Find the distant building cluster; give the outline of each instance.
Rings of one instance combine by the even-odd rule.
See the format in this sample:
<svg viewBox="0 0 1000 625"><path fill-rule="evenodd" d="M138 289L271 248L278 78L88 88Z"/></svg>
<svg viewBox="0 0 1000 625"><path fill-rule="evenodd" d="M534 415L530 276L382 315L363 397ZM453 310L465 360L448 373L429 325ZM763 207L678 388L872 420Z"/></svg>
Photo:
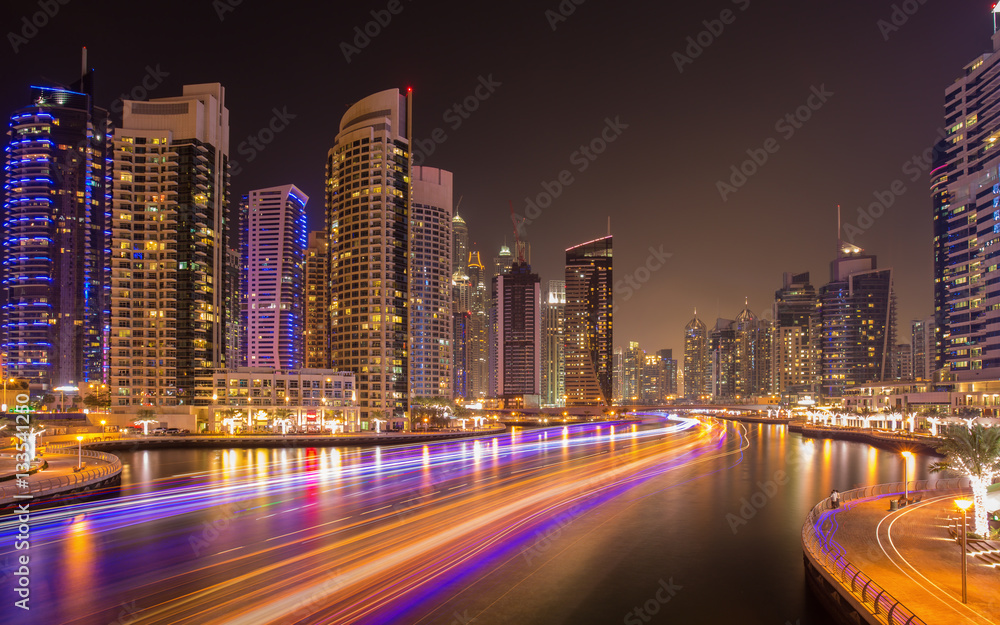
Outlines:
<svg viewBox="0 0 1000 625"><path fill-rule="evenodd" d="M180 96L124 102L120 123L94 103L91 71L70 87L30 87L28 105L10 114L4 198L0 343L6 376L25 382L36 397L77 398L102 392L114 423L127 424L145 410L195 430L219 430L232 413L291 411L302 424L335 413L348 431L373 429L376 420L400 428L414 400L444 398L514 407L610 405L613 399L612 240L610 235L566 250L566 279L543 282L531 268L527 242L502 247L488 262L470 243L468 225L454 206L452 172L412 163L412 93L388 90L364 98L346 110L326 158L324 229L310 233L305 215L310 198L292 183L254 189L237 201L230 190L230 114L221 84L186 85Z"/></svg>

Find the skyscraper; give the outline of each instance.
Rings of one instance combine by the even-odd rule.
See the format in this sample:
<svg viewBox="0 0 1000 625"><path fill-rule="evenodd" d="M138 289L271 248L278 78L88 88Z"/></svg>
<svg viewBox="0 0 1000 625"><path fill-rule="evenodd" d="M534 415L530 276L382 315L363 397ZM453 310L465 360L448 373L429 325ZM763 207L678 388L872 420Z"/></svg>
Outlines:
<svg viewBox="0 0 1000 625"><path fill-rule="evenodd" d="M967 64L958 79L945 88L944 127L947 134L937 145L930 175L934 236L934 286L936 362L933 369L947 367L960 380L1000 376L1000 337L992 330L1000 321L1000 310L996 309L988 286L1000 280L1000 266L994 244L1000 232L1000 150L995 149L1000 133L1000 121L992 110L1000 90L994 77L1000 66L1000 32L992 37L993 49Z"/></svg>
<svg viewBox="0 0 1000 625"><path fill-rule="evenodd" d="M229 113L225 105L225 89L217 83L183 86L183 96L124 102L123 127L115 131L114 144L115 173L113 211L111 378L112 408L128 414L138 406L159 406L161 411L173 406L211 402L211 388L196 397L195 376L201 371L223 366L227 352L224 318L227 230L239 221L230 214L228 177Z"/></svg>
<svg viewBox="0 0 1000 625"><path fill-rule="evenodd" d="M911 350L914 368L913 379L918 380L932 380L935 371L936 353L935 340L936 336L935 329L935 319L933 316L920 320L913 321L911 327Z"/></svg>
<svg viewBox="0 0 1000 625"><path fill-rule="evenodd" d="M565 271L566 299L566 332L565 349L567 406L611 406L613 399L613 240L609 235L567 249Z"/></svg>
<svg viewBox="0 0 1000 625"><path fill-rule="evenodd" d="M489 342L491 335L489 328L490 287L486 280L486 273L478 251L472 251L469 257L468 263L470 315L468 333L468 399L481 399L490 395L489 352Z"/></svg>
<svg viewBox="0 0 1000 625"><path fill-rule="evenodd" d="M368 96L349 108L341 120L339 132L327 160L326 218L331 250L331 349L337 367L357 374L357 393L363 427L372 427L371 418L392 416L398 425L407 406L409 373L407 356L409 283L407 275L409 259L411 99L394 88Z"/></svg>
<svg viewBox="0 0 1000 625"><path fill-rule="evenodd" d="M749 309L748 303L737 317L734 324L735 337L736 397L744 400L771 394L771 323L760 319Z"/></svg>
<svg viewBox="0 0 1000 625"><path fill-rule="evenodd" d="M464 219L456 212L451 222L452 240L452 252L451 257L452 261L451 272L453 274L457 272L465 272L467 266L469 251L469 232L468 227Z"/></svg>
<svg viewBox="0 0 1000 625"><path fill-rule="evenodd" d="M645 354L640 377L640 404L645 405L658 405L664 403L666 395L666 377L662 357L658 354Z"/></svg>
<svg viewBox="0 0 1000 625"><path fill-rule="evenodd" d="M831 263L831 282L820 289L822 394L827 397L840 397L845 389L871 382L885 380L888 373L895 331L895 299L891 269L878 270L876 256L862 254L862 249L842 244L838 258Z"/></svg>
<svg viewBox="0 0 1000 625"><path fill-rule="evenodd" d="M304 309L305 259L308 237L305 208L309 198L292 184L250 191L246 235L248 254L246 264L248 290L246 299L247 363L249 367L269 367L280 370L297 369L304 365L305 313Z"/></svg>
<svg viewBox="0 0 1000 625"><path fill-rule="evenodd" d="M660 349L657 353L661 360L664 374L664 392L667 398L676 398L679 394L677 361L673 358L672 349Z"/></svg>
<svg viewBox="0 0 1000 625"><path fill-rule="evenodd" d="M7 356L7 374L28 380L33 391L50 390L58 386L105 382L107 369L110 192L109 124L106 111L93 105L90 72L71 89L30 87L31 104L12 113L9 123L3 215L3 351Z"/></svg>
<svg viewBox="0 0 1000 625"><path fill-rule="evenodd" d="M470 311L452 312L452 398L469 399L469 394L469 330L471 315Z"/></svg>
<svg viewBox="0 0 1000 625"><path fill-rule="evenodd" d="M737 356L737 342L736 322L733 320L718 318L715 326L708 331L707 340L707 348L710 361L709 372L710 393L713 400L722 401L733 401L739 398L739 389L738 384L739 372Z"/></svg>
<svg viewBox="0 0 1000 625"><path fill-rule="evenodd" d="M310 233L306 252L304 281L305 287L304 309L305 325L305 367L313 369L329 369L333 367L330 357L330 350L328 329L329 301L329 239L326 231L315 231Z"/></svg>
<svg viewBox="0 0 1000 625"><path fill-rule="evenodd" d="M628 346L624 353L623 374L623 405L638 405L642 399L642 373L645 360L645 351L641 349L638 342L628 342Z"/></svg>
<svg viewBox="0 0 1000 625"><path fill-rule="evenodd" d="M613 352L613 358L612 373L613 377L612 384L612 397L614 405L624 405L624 350L620 347L616 347Z"/></svg>
<svg viewBox="0 0 1000 625"><path fill-rule="evenodd" d="M542 377L542 395L541 402L543 406L562 406L566 405L565 394L565 358L564 345L566 338L565 329L566 307L566 283L561 280L549 280L547 297L542 307L543 315Z"/></svg>
<svg viewBox="0 0 1000 625"><path fill-rule="evenodd" d="M540 279L525 262L515 262L509 272L500 274L494 281L493 291L495 306L493 316L496 320L496 331L492 353L492 366L497 373L493 396L515 402L509 405L517 405L517 400L531 396L539 396L541 392L541 302Z"/></svg>
<svg viewBox="0 0 1000 625"><path fill-rule="evenodd" d="M683 366L684 388L685 397L693 401L704 400L711 396L710 373L706 325L698 317L695 311L695 317L685 326L684 343L684 362Z"/></svg>
<svg viewBox="0 0 1000 625"><path fill-rule="evenodd" d="M808 273L795 274L785 273L783 277L783 287L775 292L772 360L772 377L775 393L819 393L820 372L820 354L819 345L820 327L819 300Z"/></svg>
<svg viewBox="0 0 1000 625"><path fill-rule="evenodd" d="M412 200L410 230L410 335L409 351L410 397L452 397L452 343L453 339L452 318L452 223L453 173L430 167L412 167Z"/></svg>

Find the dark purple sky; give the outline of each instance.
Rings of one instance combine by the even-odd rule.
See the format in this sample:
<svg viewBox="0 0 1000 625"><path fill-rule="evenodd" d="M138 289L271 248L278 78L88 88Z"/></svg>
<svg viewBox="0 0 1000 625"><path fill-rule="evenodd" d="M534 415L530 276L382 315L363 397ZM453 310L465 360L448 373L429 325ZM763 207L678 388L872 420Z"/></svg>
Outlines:
<svg viewBox="0 0 1000 625"><path fill-rule="evenodd" d="M258 187L292 182L310 194L311 227L321 228L324 160L346 106L375 91L414 85L416 137L426 141L439 126L447 137L424 163L452 170L472 238L487 257L513 236L507 201L518 210L560 176L571 181L526 229L534 266L545 280L561 278L564 248L603 235L612 216L616 278L642 277L651 248L671 254L628 299L624 282L617 292L616 345L635 339L647 350L682 346L682 330L695 305L706 321L737 315L746 296L758 315L769 307L783 271L810 271L817 287L825 282L836 247L836 204L844 205L844 224L858 224L858 209L900 180L906 191L854 241L896 270L900 328L907 337L909 320L932 314L931 223L926 174L904 166L932 144L942 120L943 91L969 61L991 48L990 3L980 0L802 2L798 0L642 3L562 0L566 20L553 22L545 11L559 12L558 0L527 3L414 2L403 0L382 31L347 61L341 48L389 2L274 3L257 0L206 0L200 3L68 2L15 52L8 34L0 48L3 69L0 112L25 105L28 84L73 80L79 68L79 47L87 44L102 106L141 83L149 66L169 74L148 97L177 96L183 83L223 82L231 114L233 158L244 166L234 181L234 197ZM773 137L767 162L724 202L716 184ZM296 117L250 163L238 146L268 124L277 108ZM674 56L728 9L721 34L679 73ZM600 136L609 118L627 125L585 169L576 150ZM808 102L813 86L833 93L799 129L775 123ZM38 2L7 1L0 10L3 32L22 32L21 18L40 11ZM446 111L475 94L482 77L500 84L464 119ZM895 4L919 9L896 30L886 30Z"/></svg>

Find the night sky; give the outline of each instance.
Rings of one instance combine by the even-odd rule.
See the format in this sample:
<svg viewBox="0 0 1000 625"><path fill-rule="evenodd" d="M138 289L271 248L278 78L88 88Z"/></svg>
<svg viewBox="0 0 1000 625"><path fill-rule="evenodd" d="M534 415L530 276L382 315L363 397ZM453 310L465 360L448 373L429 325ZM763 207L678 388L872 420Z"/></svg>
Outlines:
<svg viewBox="0 0 1000 625"><path fill-rule="evenodd" d="M347 106L378 90L414 86L415 137L426 144L438 127L440 140L423 164L452 170L472 239L487 259L514 236L507 202L519 213L565 171L559 195L525 228L535 270L546 280L563 278L564 248L605 234L609 215L615 237L615 278L648 279L637 291L623 281L616 290L615 344L636 340L648 351L682 347L682 331L695 305L706 322L737 315L746 296L758 315L769 308L784 271L811 271L816 287L825 284L836 249L836 205L843 205L844 223L866 228L853 241L895 269L901 336L909 337L909 320L932 314L931 211L923 153L935 140L942 121L943 91L975 57L991 49L990 3L980 0L912 0L897 2L899 27L890 29L894 1L819 2L746 0L652 3L564 0L555 0L534 3L384 2L274 3L248 0L154 3L45 0L60 8L28 41L0 43L3 72L0 106L3 115L26 104L29 84L70 83L78 77L82 45L97 76L97 104L104 106L141 83L151 67L164 76L147 97L178 96L184 83L222 82L232 122L231 152L243 171L233 178L234 198L253 188L294 182L310 196L310 228L322 228L324 161ZM716 185L749 157L747 149L768 160L725 200ZM40 12L39 2L6 1L0 10L3 33L22 33L22 18ZM276 111L295 116L250 162L248 137L268 125ZM858 222L858 210L898 181L905 189L874 223ZM685 61L689 41L722 15L727 21L718 37L700 35L710 45ZM778 121L808 103L814 89L828 93L798 128ZM374 16L391 19L363 46L343 51ZM615 140L591 160L577 151L604 133ZM451 110L470 97L474 112Z"/></svg>

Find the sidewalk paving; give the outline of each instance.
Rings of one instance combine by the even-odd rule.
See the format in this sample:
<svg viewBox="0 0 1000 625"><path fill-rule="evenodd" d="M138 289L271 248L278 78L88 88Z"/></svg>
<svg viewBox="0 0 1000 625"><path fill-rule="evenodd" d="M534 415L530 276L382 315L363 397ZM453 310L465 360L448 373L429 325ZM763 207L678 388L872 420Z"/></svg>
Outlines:
<svg viewBox="0 0 1000 625"><path fill-rule="evenodd" d="M26 478L29 484L74 474L74 469L77 465L77 454L64 454L44 453L41 460L49 462L47 468L30 475ZM0 454L0 477L17 474L14 452L5 451ZM93 467L105 464L98 459L84 457L84 467ZM0 487L6 487L16 484L15 480L0 481Z"/></svg>
<svg viewBox="0 0 1000 625"><path fill-rule="evenodd" d="M843 548L847 559L929 625L944 624L951 625L1000 623L1000 568L993 568L972 555L968 555L968 605L961 604L961 546L948 532L949 520L960 515L954 503L961 493L945 495L925 493L923 501L889 513L889 501L899 494L849 503L835 511L837 525L829 542Z"/></svg>

